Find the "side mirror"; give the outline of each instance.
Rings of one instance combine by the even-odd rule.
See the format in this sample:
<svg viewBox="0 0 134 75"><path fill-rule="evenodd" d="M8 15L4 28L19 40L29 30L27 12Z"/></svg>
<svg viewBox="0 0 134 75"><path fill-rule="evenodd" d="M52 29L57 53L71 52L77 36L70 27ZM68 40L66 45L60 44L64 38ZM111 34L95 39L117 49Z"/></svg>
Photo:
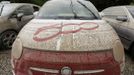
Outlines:
<svg viewBox="0 0 134 75"><path fill-rule="evenodd" d="M120 21L125 22L128 20L127 16L117 16L116 20Z"/></svg>
<svg viewBox="0 0 134 75"><path fill-rule="evenodd" d="M23 17L25 15L23 13L19 13L18 12L17 17Z"/></svg>
<svg viewBox="0 0 134 75"><path fill-rule="evenodd" d="M24 15L23 13L18 13L17 16L18 21L22 21L21 20Z"/></svg>
<svg viewBox="0 0 134 75"><path fill-rule="evenodd" d="M35 12L34 13L34 17L38 15L39 12L37 11Z"/></svg>

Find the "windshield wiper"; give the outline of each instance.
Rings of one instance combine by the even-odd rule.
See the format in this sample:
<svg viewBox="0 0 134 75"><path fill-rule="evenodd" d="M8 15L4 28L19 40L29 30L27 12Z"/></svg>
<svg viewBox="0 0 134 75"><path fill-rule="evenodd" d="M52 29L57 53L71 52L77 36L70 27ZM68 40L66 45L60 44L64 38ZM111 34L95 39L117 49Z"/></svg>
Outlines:
<svg viewBox="0 0 134 75"><path fill-rule="evenodd" d="M73 9L73 4L72 0L70 0L71 2L70 6L74 15L74 19L78 18L77 17L77 14L76 13Z"/></svg>
<svg viewBox="0 0 134 75"><path fill-rule="evenodd" d="M3 11L4 5L2 5L0 13L0 17L1 16Z"/></svg>
<svg viewBox="0 0 134 75"><path fill-rule="evenodd" d="M97 20L98 18L87 6L80 1L78 0L76 1L79 3L85 8L89 11L94 15Z"/></svg>

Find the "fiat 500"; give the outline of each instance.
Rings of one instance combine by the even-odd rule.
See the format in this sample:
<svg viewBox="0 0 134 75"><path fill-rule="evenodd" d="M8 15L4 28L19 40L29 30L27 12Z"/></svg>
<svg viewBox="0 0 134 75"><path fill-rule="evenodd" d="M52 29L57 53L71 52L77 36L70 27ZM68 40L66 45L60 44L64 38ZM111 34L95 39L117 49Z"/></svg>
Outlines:
<svg viewBox="0 0 134 75"><path fill-rule="evenodd" d="M124 52L122 44L119 38L116 33L110 25L101 19L96 8L95 8L93 4L88 1L82 0L49 0L51 1L46 2L40 10L36 18L31 21L22 29L14 43L12 49L12 57L11 61L14 75L120 75L123 70L124 66Z"/></svg>

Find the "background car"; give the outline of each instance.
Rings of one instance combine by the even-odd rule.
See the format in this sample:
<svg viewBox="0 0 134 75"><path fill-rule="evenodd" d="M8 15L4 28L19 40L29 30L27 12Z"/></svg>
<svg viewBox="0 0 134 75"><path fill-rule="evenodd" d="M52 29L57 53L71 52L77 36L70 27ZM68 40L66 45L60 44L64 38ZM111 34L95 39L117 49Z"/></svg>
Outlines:
<svg viewBox="0 0 134 75"><path fill-rule="evenodd" d="M39 6L31 4L19 3L13 3L5 2L1 2L0 5L0 48L8 49L11 48L12 44L16 38L17 34L25 24L31 20L34 16L33 14L34 12L39 10Z"/></svg>
<svg viewBox="0 0 134 75"><path fill-rule="evenodd" d="M14 75L120 75L124 68L124 60L125 62L123 46L119 38L114 30L108 23L101 19L98 12L94 6L93 4L88 1L84 0L51 0L47 2L46 2L40 10L37 16L26 25L24 27L20 32L13 45L12 50L12 57L11 61Z"/></svg>
<svg viewBox="0 0 134 75"><path fill-rule="evenodd" d="M116 6L114 7L110 7L103 10L102 12L103 14L104 12L103 17L107 22L111 24L116 31L120 37L124 46L126 50L130 50L131 51L131 55L134 60L134 6Z"/></svg>

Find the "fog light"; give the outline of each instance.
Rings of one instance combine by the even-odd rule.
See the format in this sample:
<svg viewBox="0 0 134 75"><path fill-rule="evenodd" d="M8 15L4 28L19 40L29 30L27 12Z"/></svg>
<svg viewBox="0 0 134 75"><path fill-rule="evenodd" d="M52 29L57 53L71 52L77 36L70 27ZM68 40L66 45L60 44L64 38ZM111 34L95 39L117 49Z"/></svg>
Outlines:
<svg viewBox="0 0 134 75"><path fill-rule="evenodd" d="M14 43L13 42L12 51L12 57L16 59L19 59L21 57L22 51L22 43L20 39L18 38L17 37Z"/></svg>
<svg viewBox="0 0 134 75"><path fill-rule="evenodd" d="M124 70L125 64L125 60L124 49L122 43L121 44L120 40L116 40L116 42L114 44L113 51L115 60L120 64L121 72Z"/></svg>

